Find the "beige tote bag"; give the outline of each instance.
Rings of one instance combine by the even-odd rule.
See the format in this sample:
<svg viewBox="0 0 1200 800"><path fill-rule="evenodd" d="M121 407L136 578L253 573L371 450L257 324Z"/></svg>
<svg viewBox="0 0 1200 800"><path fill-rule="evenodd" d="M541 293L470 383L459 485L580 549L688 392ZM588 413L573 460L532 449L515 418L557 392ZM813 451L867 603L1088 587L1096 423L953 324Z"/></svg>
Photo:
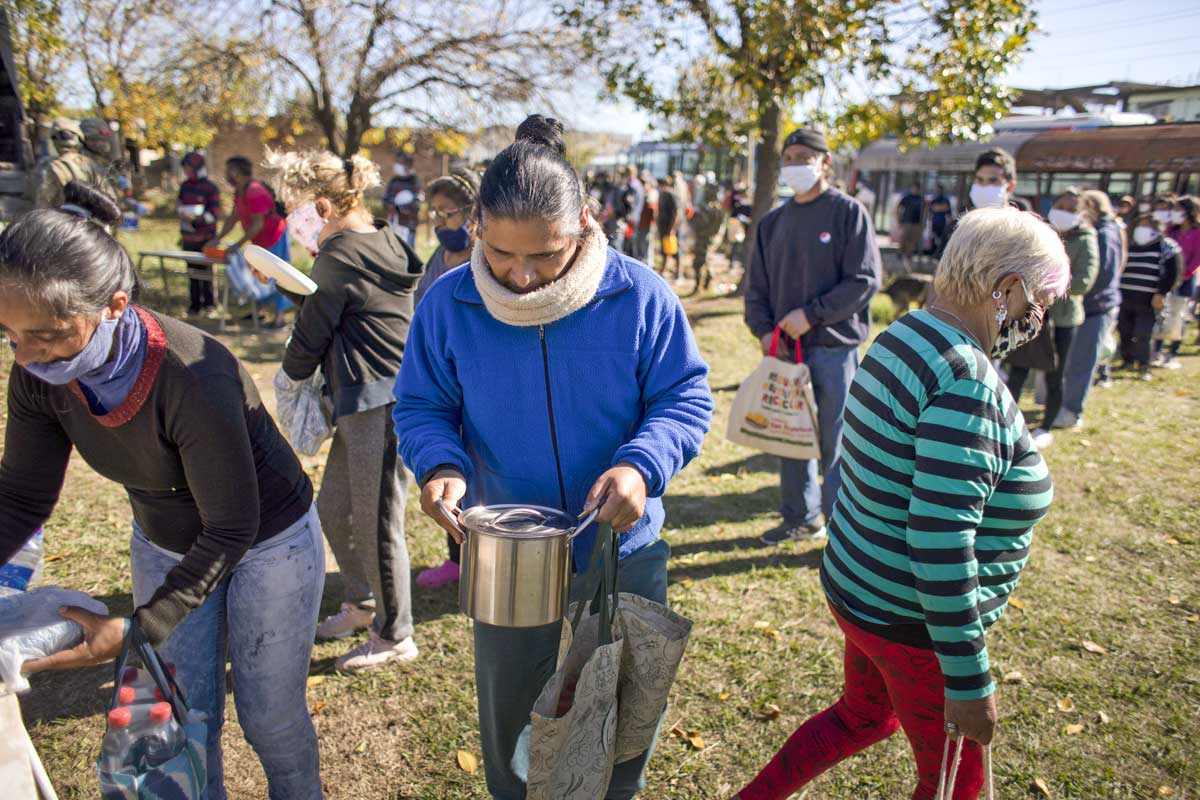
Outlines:
<svg viewBox="0 0 1200 800"><path fill-rule="evenodd" d="M816 403L809 368L803 363L800 342L796 342L794 363L779 358L777 353L781 332L777 327L769 353L739 388L731 408L726 435L731 442L784 458L807 460L820 458Z"/></svg>

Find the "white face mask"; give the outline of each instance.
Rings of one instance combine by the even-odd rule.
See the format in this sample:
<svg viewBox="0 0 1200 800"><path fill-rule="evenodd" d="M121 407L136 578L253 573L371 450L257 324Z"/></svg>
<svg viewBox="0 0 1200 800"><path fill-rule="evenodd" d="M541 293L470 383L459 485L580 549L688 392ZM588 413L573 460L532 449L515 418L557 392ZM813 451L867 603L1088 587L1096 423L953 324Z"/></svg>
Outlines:
<svg viewBox="0 0 1200 800"><path fill-rule="evenodd" d="M1172 224L1178 225L1184 223L1185 216L1183 210L1171 210L1171 220Z"/></svg>
<svg viewBox="0 0 1200 800"><path fill-rule="evenodd" d="M1170 224L1172 221L1172 212L1169 210L1158 210L1153 212L1154 219L1161 224L1166 225Z"/></svg>
<svg viewBox="0 0 1200 800"><path fill-rule="evenodd" d="M409 174L409 169L403 164L398 163L394 165L393 170L395 175L399 177L407 177Z"/></svg>
<svg viewBox="0 0 1200 800"><path fill-rule="evenodd" d="M977 208L1002 207L1007 203L1007 190L1005 186L973 183L970 190L969 194L972 205Z"/></svg>
<svg viewBox="0 0 1200 800"><path fill-rule="evenodd" d="M807 193L818 181L823 173L823 166L810 164L784 166L781 170L780 176L782 181L797 194Z"/></svg>
<svg viewBox="0 0 1200 800"><path fill-rule="evenodd" d="M1154 241L1159 235L1157 230L1148 226L1136 226L1133 232L1133 238L1136 244L1144 246Z"/></svg>
<svg viewBox="0 0 1200 800"><path fill-rule="evenodd" d="M1080 225L1081 220L1080 215L1076 213L1072 213L1062 209L1053 208L1049 211L1048 218L1050 225L1060 232L1064 232L1072 230Z"/></svg>

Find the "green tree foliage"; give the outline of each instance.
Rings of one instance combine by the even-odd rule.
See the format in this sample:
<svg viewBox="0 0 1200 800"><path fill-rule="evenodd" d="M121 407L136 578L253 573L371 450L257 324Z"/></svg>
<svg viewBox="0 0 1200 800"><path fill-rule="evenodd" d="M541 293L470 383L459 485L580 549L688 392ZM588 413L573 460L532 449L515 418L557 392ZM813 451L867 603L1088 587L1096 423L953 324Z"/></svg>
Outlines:
<svg viewBox="0 0 1200 800"><path fill-rule="evenodd" d="M753 217L754 224L773 204L782 136L792 111L803 104L806 121L825 126L836 144L857 145L890 132L907 142L931 143L975 137L1008 109L1009 92L1001 80L1035 28L1029 0L577 0L560 8L566 22L583 33L587 55L601 68L609 94L622 96L664 120L676 138L735 147L751 135L760 142L755 161Z"/></svg>
<svg viewBox="0 0 1200 800"><path fill-rule="evenodd" d="M3 0L2 7L8 18L18 76L19 89L27 120L27 131L30 141L36 141L39 126L54 116L60 108L59 87L67 61L67 48L62 26L62 10L60 0Z"/></svg>

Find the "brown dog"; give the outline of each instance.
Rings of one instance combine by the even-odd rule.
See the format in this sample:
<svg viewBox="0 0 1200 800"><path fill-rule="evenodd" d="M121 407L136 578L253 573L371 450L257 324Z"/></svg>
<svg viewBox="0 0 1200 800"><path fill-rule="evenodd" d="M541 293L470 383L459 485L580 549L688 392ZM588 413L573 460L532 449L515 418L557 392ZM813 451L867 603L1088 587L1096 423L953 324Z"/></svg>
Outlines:
<svg viewBox="0 0 1200 800"><path fill-rule="evenodd" d="M918 273L909 273L900 275L893 279L883 291L892 300L896 318L908 312L914 302L920 307L924 307L933 275Z"/></svg>

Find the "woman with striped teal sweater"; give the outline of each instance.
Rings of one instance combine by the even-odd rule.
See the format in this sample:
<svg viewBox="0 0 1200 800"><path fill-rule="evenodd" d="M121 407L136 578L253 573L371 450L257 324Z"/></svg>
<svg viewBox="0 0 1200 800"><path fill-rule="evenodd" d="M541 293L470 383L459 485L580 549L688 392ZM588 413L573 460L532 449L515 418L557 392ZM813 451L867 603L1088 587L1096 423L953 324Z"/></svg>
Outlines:
<svg viewBox="0 0 1200 800"><path fill-rule="evenodd" d="M834 705L804 723L756 778L736 796L742 800L783 799L832 765L903 728L912 745L919 777L913 800L934 798L946 735L968 737L953 798L976 798L983 783L981 748L992 740L997 716L985 632L1002 615L1028 556L1034 525L1047 513L1052 497L1051 479L1019 410L991 362L1038 334L1045 308L1068 289L1069 267L1063 245L1054 231L1037 217L1012 209L980 209L963 216L937 270L933 305L895 321L871 346L854 380L845 410L842 479L821 567L821 580L832 612L845 637L845 690Z"/></svg>

